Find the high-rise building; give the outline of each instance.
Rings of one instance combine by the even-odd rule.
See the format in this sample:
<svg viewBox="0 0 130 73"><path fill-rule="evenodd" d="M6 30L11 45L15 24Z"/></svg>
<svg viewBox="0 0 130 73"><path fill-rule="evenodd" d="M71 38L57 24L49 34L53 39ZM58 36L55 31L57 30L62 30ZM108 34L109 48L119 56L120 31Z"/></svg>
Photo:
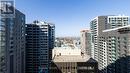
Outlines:
<svg viewBox="0 0 130 73"><path fill-rule="evenodd" d="M101 28L101 26L103 26L107 24L107 16L99 16L95 18L90 22L90 26L92 39L91 38L92 42L91 40L92 48L90 49L94 50L93 53L94 51L93 55L94 53L94 59L98 61L98 36L100 35L101 31L102 30L106 28ZM100 28L100 29L99 30L99 28Z"/></svg>
<svg viewBox="0 0 130 73"><path fill-rule="evenodd" d="M81 52L85 54L91 55L91 34L90 30L84 29L86 30L82 30L80 31L81 37L80 36L81 43Z"/></svg>
<svg viewBox="0 0 130 73"><path fill-rule="evenodd" d="M10 17L8 18L0 16L0 73L25 73L25 15L21 12L16 9L15 8L15 12L14 17Z"/></svg>
<svg viewBox="0 0 130 73"><path fill-rule="evenodd" d="M30 24L26 24L26 73L39 73L37 72L45 73L43 72L48 73L49 65L51 58L52 54L52 50L54 46L55 34L54 35L55 31L55 27L54 24L49 23L40 21L34 21L34 23Z"/></svg>
<svg viewBox="0 0 130 73"><path fill-rule="evenodd" d="M109 38L108 36L111 36L112 39L116 39L115 36L117 35L113 36L111 34L107 34L103 35L105 34L101 31L108 29L113 29L117 27L120 27L125 26L129 24L129 17L127 16L99 16L95 18L91 21L90 26L91 26L92 38L92 42L93 46L92 50L94 50L94 59L96 59L99 63L99 67L100 71L102 69L104 69L104 72L107 72L107 70L105 70L106 68L109 64L109 57L112 57L112 55L117 52L116 47L112 47L117 44L117 42L114 43L113 46L109 47L108 48L109 44L112 44L114 41L110 43L108 44L109 41L105 41L106 39L105 35L106 36ZM111 64L112 63L116 61L116 58L111 60ZM113 69L115 69L114 66ZM114 51L109 51L112 50ZM114 73L113 71L112 73ZM114 58L114 55L113 57Z"/></svg>
<svg viewBox="0 0 130 73"><path fill-rule="evenodd" d="M130 49L129 51L130 47L130 25L126 25L128 26L124 26L110 29L105 30L104 29L102 34L100 38L99 36L99 51L100 49L99 54L99 66L101 70L101 73L129 73L130 71ZM105 54L103 50L107 51L106 52ZM105 55L106 57L106 58L104 57ZM107 63L106 64L106 65L103 64Z"/></svg>
<svg viewBox="0 0 130 73"><path fill-rule="evenodd" d="M129 16L99 16L95 18L90 22L90 26L92 34L92 41L94 53L94 57L98 62L98 39L101 34L102 34L102 30L113 28L117 27L122 26L128 25L128 20L129 22L128 17Z"/></svg>

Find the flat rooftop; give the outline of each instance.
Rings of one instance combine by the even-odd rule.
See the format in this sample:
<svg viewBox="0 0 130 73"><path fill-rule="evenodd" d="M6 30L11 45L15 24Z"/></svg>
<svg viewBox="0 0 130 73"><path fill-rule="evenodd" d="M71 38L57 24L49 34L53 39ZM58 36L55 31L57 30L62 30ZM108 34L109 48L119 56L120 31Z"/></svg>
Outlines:
<svg viewBox="0 0 130 73"><path fill-rule="evenodd" d="M55 56L53 60L53 62L87 62L90 58L90 56L86 55L83 56L79 55L63 55L59 56Z"/></svg>

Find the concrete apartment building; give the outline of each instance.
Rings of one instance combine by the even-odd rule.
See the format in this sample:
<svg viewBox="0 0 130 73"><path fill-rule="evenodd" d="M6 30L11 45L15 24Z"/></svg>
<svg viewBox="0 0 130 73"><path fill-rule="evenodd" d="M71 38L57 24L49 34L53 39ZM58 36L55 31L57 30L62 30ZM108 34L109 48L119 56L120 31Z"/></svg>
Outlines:
<svg viewBox="0 0 130 73"><path fill-rule="evenodd" d="M92 48L90 49L94 50L93 53L94 51L93 55L94 53L94 59L98 61L98 38L102 31L103 30L106 28L102 28L100 27L107 24L107 16L99 16L95 18L90 22L90 27L92 39L91 38L92 42L91 40Z"/></svg>
<svg viewBox="0 0 130 73"><path fill-rule="evenodd" d="M8 17L2 17L0 14L0 73L25 73L25 15L21 12L16 9L14 9L15 11L14 17L12 17L6 18Z"/></svg>
<svg viewBox="0 0 130 73"><path fill-rule="evenodd" d="M90 30L86 29L80 31L80 34L81 38L80 36L81 46L81 52L86 54L91 55L91 34Z"/></svg>
<svg viewBox="0 0 130 73"><path fill-rule="evenodd" d="M107 31L107 33L104 33L103 30L109 29L113 29L119 27L125 26L129 24L129 16L99 16L95 18L90 22L90 23L92 35L92 44L94 44L92 49L94 50L94 59L96 59L98 61L99 65L99 69L102 70L102 69L105 70L101 72L106 73L117 73L113 70L114 71L110 70L109 70L110 72L107 71L107 66L112 63L114 63L117 59L117 57L121 57L120 55L116 55L117 51L117 47L115 47L113 46L118 44L119 43L114 40L118 38L122 39L122 37L123 35L118 34L121 36L115 35L113 35L111 34L115 32L109 32L109 35ZM114 68L116 67L111 67L111 69L113 69L118 70ZM106 41L107 38L110 41ZM116 32L115 34L117 34ZM122 42L121 40L120 42ZM122 45L121 43L120 45ZM121 73L123 73L122 71Z"/></svg>
<svg viewBox="0 0 130 73"><path fill-rule="evenodd" d="M91 56L84 54L81 53L81 49L68 47L57 47L53 49L53 58L51 63L50 72L51 73L98 73L98 65L97 61L96 61L93 59L89 57Z"/></svg>
<svg viewBox="0 0 130 73"><path fill-rule="evenodd" d="M103 57L99 57L99 65L101 70L102 68L101 73L129 73L130 71L130 49L129 51L130 47L130 25L126 25L128 26L124 26L111 29L103 30L103 32L102 37L98 37L100 38L99 43L99 51L100 49L99 55ZM102 53L106 50L107 51L106 54L104 53ZM103 61L106 60L107 60L107 63ZM107 54L106 58L103 56L106 55ZM106 65L103 64L106 63ZM103 48L104 50L102 50Z"/></svg>
<svg viewBox="0 0 130 73"><path fill-rule="evenodd" d="M52 50L54 46L55 32L55 28L54 24L49 23L40 21L34 21L34 23L28 24L26 24L26 73L48 73L49 71L49 63L52 58Z"/></svg>

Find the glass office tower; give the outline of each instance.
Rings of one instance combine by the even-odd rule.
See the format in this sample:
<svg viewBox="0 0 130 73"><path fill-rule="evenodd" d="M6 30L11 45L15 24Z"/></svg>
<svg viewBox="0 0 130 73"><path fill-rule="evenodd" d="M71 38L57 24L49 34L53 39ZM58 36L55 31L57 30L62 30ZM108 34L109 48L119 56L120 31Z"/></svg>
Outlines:
<svg viewBox="0 0 130 73"><path fill-rule="evenodd" d="M14 17L8 17L8 18L0 16L0 73L25 73L25 15L21 12L16 9L15 8L15 12Z"/></svg>
<svg viewBox="0 0 130 73"><path fill-rule="evenodd" d="M54 35L55 26L53 24L45 22L39 21L34 21L34 23L28 24L26 24L26 73L39 73L37 72L44 73L48 73L49 71L49 64L51 60L52 52L52 50L54 46L55 33Z"/></svg>

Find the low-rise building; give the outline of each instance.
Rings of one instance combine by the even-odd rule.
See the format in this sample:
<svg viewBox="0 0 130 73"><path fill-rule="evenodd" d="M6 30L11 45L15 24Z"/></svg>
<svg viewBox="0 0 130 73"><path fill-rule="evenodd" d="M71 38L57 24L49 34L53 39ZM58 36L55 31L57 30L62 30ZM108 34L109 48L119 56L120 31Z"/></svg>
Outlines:
<svg viewBox="0 0 130 73"><path fill-rule="evenodd" d="M70 48L72 49L65 47L67 48L62 48L63 47L59 48L54 48L53 51L53 56L52 56L53 58L51 64L50 71L49 69L50 73L98 73L98 65L97 61L91 58L89 58L91 57L85 54L81 53L81 49L76 48L78 49L72 48L74 49Z"/></svg>

